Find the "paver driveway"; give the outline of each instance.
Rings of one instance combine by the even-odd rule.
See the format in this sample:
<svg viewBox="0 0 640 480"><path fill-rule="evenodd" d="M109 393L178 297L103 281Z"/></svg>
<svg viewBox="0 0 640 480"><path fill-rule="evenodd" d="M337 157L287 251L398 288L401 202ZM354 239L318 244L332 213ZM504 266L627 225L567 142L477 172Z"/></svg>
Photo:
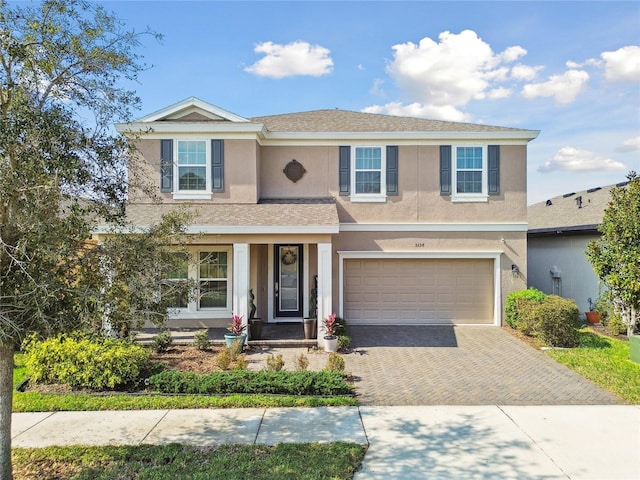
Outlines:
<svg viewBox="0 0 640 480"><path fill-rule="evenodd" d="M353 373L360 402L364 405L561 405L615 404L624 403L621 399L599 387L499 328L490 326L350 326L349 330L356 352L345 356L347 370Z"/></svg>

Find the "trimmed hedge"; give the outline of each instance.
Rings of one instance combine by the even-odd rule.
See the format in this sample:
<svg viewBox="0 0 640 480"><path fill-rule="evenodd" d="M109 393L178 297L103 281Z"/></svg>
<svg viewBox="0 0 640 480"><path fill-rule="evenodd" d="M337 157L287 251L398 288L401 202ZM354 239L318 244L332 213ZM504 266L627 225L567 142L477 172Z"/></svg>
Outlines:
<svg viewBox="0 0 640 480"><path fill-rule="evenodd" d="M579 321L579 310L574 301L550 294L542 302L529 304L529 308L520 308L519 313L518 328L522 329L523 333L530 332L534 336L540 339L546 344L559 347L575 347L579 345L578 325Z"/></svg>
<svg viewBox="0 0 640 480"><path fill-rule="evenodd" d="M534 288L531 287L527 289L510 293L507 297L505 304L505 320L508 325L519 330L526 326L522 325L518 326L519 318L519 313L521 309L529 309L534 305L544 301L547 296L545 293ZM522 332L528 334L530 333Z"/></svg>
<svg viewBox="0 0 640 480"><path fill-rule="evenodd" d="M152 389L161 393L174 394L268 394L291 395L353 395L353 387L347 383L345 378L340 372L314 371L263 371L257 372L245 370L217 372L205 374L167 370L150 377L150 385Z"/></svg>
<svg viewBox="0 0 640 480"><path fill-rule="evenodd" d="M76 388L88 388L96 390L113 389L122 389L136 384L142 375L147 373L151 366L149 349L122 340L61 335L40 341L33 336L28 338L23 345L25 356L25 365L32 382L61 383Z"/></svg>

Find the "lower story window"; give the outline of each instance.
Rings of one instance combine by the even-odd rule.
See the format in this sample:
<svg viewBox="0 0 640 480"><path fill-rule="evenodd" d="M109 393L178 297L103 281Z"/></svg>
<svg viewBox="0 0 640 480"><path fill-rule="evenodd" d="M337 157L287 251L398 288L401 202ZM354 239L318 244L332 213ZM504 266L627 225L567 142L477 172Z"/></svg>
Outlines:
<svg viewBox="0 0 640 480"><path fill-rule="evenodd" d="M199 308L226 308L228 304L228 253L217 251L202 251L199 255Z"/></svg>
<svg viewBox="0 0 640 480"><path fill-rule="evenodd" d="M231 248L223 246L204 250L191 248L189 253L173 253L166 280L162 284L162 294L168 309L177 309L179 315L187 315L196 314L201 311L209 315L227 314L231 307L231 289L232 281Z"/></svg>
<svg viewBox="0 0 640 480"><path fill-rule="evenodd" d="M187 284L188 280L188 255L185 253L176 253L171 255L169 267L168 281L163 286L163 290L162 295L167 299L168 307L181 309L188 307L188 288Z"/></svg>

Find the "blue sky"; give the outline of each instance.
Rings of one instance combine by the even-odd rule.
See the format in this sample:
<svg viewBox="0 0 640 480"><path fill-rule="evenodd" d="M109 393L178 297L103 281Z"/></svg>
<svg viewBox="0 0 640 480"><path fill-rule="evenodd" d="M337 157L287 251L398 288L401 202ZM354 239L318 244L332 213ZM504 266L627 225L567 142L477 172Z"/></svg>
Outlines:
<svg viewBox="0 0 640 480"><path fill-rule="evenodd" d="M540 136L529 144L528 171L528 203L535 203L560 194L624 181L628 170L640 170L640 2L448 2L234 1L105 1L104 5L137 31L147 27L165 36L161 43L146 37L140 51L152 68L142 74L136 89L142 100L141 117L192 95L244 117L330 108L412 116L541 130Z"/></svg>

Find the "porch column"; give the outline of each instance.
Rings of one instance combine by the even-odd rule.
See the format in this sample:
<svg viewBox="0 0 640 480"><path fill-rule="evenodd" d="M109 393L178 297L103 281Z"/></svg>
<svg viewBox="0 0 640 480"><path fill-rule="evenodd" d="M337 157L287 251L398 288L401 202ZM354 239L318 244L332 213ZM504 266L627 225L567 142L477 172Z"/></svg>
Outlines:
<svg viewBox="0 0 640 480"><path fill-rule="evenodd" d="M324 343L323 339L324 333L323 320L332 313L332 243L317 243L317 252L318 256L317 261L318 280L317 297L317 311L318 327L317 342L319 347L323 347Z"/></svg>
<svg viewBox="0 0 640 480"><path fill-rule="evenodd" d="M248 294L250 278L249 243L233 243L233 301L232 303L233 313L241 317L244 325L247 325L248 319Z"/></svg>

